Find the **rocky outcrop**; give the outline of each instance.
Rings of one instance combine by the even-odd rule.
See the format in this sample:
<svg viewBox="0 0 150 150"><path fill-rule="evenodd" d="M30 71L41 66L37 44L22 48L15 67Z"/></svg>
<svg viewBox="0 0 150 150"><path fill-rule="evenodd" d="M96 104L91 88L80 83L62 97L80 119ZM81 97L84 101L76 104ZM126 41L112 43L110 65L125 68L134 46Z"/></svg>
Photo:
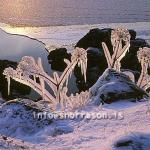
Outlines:
<svg viewBox="0 0 150 150"><path fill-rule="evenodd" d="M102 48L102 47L101 43L104 42L106 43L110 50L111 48L112 50L111 39L110 41L111 37L111 33L112 29L110 28L98 29L100 28L94 28L96 29L91 29L85 36L78 41L75 47L78 47L86 49L90 47L98 48ZM131 40L135 40L136 36L136 32L133 30L129 30L129 32L131 36Z"/></svg>
<svg viewBox="0 0 150 150"><path fill-rule="evenodd" d="M80 68L76 67L74 72L76 79L76 83L79 90L80 91L86 90L93 86L99 77L104 72L107 67L107 63L106 60L101 43L104 42L106 43L110 51L112 52L111 37L111 33L112 29L111 28L107 28L101 29L96 28L91 30L82 38L78 41L75 47L79 47L82 48L87 49L88 55L88 61L87 78L87 82L85 83L83 79L83 77L81 73ZM141 70L141 66L137 58L137 52L141 46L142 47L149 46L145 40L136 38L136 32L133 30L129 30L131 36L131 40L130 44L131 46L129 51L126 55L121 61L122 67L120 68L125 69L129 69L138 72L142 71ZM70 59L70 54L68 54L66 49L55 49L57 50L51 52L49 58L53 70L62 71L65 69L66 65L63 61L64 57L66 59Z"/></svg>
<svg viewBox="0 0 150 150"><path fill-rule="evenodd" d="M87 48L91 47L100 49L101 52L102 47L101 43L104 42L105 42L111 52L112 52L111 37L111 33L112 29L109 28L101 29L96 28L91 30L81 39L80 39L76 45L76 47L79 47L87 49ZM126 69L130 69L136 71L140 71L140 65L137 58L137 51L138 51L140 47L149 47L148 43L143 39L136 38L136 32L133 30L129 30L129 32L131 36L130 49L128 53L126 55L121 62L122 64L122 68ZM102 70L107 68L101 68ZM103 57L105 57L104 55L103 53Z"/></svg>
<svg viewBox="0 0 150 150"><path fill-rule="evenodd" d="M91 30L81 39L79 41L76 45L76 47L80 47L83 48L88 49L88 62L87 79L87 83L83 83L83 80L81 76L79 71L77 72L75 72L75 74L77 78L77 85L80 90L85 90L92 86L97 80L102 73L104 72L107 67L107 64L105 56L102 48L101 43L104 42L106 43L110 51L112 52L111 37L111 30L113 29L107 28L105 29L93 29ZM140 47L145 47L145 46L149 47L149 46L145 40L143 39L136 38L136 32L133 30L129 30L131 36L130 49L128 53L126 55L122 60L121 62L122 66L121 68L124 69L129 69L137 72L137 75L141 70L141 66L138 60L137 55L137 51L138 51Z"/></svg>
<svg viewBox="0 0 150 150"><path fill-rule="evenodd" d="M92 96L95 100L96 103L99 104L102 102L107 103L111 103L119 100L128 99L137 100L143 98L143 96L148 96L146 92L145 91L141 89L132 82L129 78L129 77L122 73L119 73L112 69L107 69L103 74L98 80L94 86L90 88L90 92Z"/></svg>

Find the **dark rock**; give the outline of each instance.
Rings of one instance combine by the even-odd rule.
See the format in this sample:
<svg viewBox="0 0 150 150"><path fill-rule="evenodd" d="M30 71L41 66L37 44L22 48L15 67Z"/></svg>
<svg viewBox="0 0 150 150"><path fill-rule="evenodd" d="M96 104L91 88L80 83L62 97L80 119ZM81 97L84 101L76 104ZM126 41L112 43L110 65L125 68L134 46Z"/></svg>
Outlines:
<svg viewBox="0 0 150 150"><path fill-rule="evenodd" d="M87 67L87 82L85 83L83 76L81 73L81 69L77 66L75 67L74 74L76 78L77 88L78 86L79 91L85 90L84 91L88 89L96 82L99 77L105 70L106 67L107 69L107 65L106 58L105 59L103 51L102 49L94 48L91 47L87 49L87 56L88 60Z"/></svg>
<svg viewBox="0 0 150 150"><path fill-rule="evenodd" d="M111 33L112 29L110 28L106 28L102 29L94 28L96 29L91 29L83 38L79 40L75 47L78 47L86 49L90 47L101 48L102 48L101 43L104 42L106 43L110 50L112 50L111 39ZM131 40L135 40L136 36L136 32L133 30L129 30L129 32L131 36Z"/></svg>
<svg viewBox="0 0 150 150"><path fill-rule="evenodd" d="M117 142L115 146L118 147L126 147L131 145L132 143L133 145L133 141L131 140L128 140L124 141L119 141L118 144Z"/></svg>
<svg viewBox="0 0 150 150"><path fill-rule="evenodd" d="M76 45L75 47L78 47L86 49L90 47L98 48L102 48L102 47L101 43L104 42L107 44L110 49L112 49L111 40L110 41L111 34L111 30L113 29L107 28L101 30L97 28L95 29L93 29L88 32L90 33L88 33L81 39L79 41Z"/></svg>
<svg viewBox="0 0 150 150"><path fill-rule="evenodd" d="M71 54L69 54L67 53L67 49L65 48L60 48L55 50L54 50L49 53L48 58L49 64L51 64L51 69L58 71L64 71L64 70L66 67L67 66L65 62L64 63L64 59L66 59L70 60L71 58Z"/></svg>
<svg viewBox="0 0 150 150"><path fill-rule="evenodd" d="M146 92L140 88L129 79L129 77L122 73L119 73L112 69L107 69L103 74L98 80L94 86L90 88L91 95L94 97L95 97L96 103L99 104L100 102L101 101L105 103L111 103L119 100L128 99L140 99L144 97L142 96L148 96Z"/></svg>
<svg viewBox="0 0 150 150"><path fill-rule="evenodd" d="M101 43L104 42L106 43L110 51L111 54L112 52L111 37L111 33L112 29L108 28L100 30L101 29L96 28L91 30L81 39L79 41L76 45L76 47L79 47L87 49L87 48L91 47L98 48L102 49ZM127 69L136 70L140 71L141 69L140 63L138 61L137 56L137 52L141 46L142 47L148 46L148 45L145 40L136 38L136 32L133 30L129 30L129 32L131 36L131 46L129 51L126 55L121 62L122 64L122 68ZM103 70L107 68L101 68ZM103 57L105 57L104 54Z"/></svg>
<svg viewBox="0 0 150 150"><path fill-rule="evenodd" d="M148 47L149 47L149 46L145 40L143 39L134 39L136 40L131 40L130 46L131 44L129 51L122 60L121 62L122 66L122 68L127 69L133 70L135 71L139 71L140 73L141 69L141 66L138 60L137 55L137 51L139 51L139 48Z"/></svg>
<svg viewBox="0 0 150 150"><path fill-rule="evenodd" d="M135 133L132 133L128 135L122 137L116 140L113 145L114 145L114 149L118 150L121 149L130 150L128 149L137 150L149 150L150 142L149 143L150 138L150 134L143 133L137 132L139 133L133 132Z"/></svg>
<svg viewBox="0 0 150 150"><path fill-rule="evenodd" d="M111 54L112 54L111 35L111 33L112 29L108 28L100 29L97 28L90 30L83 38L78 41L75 47L79 47L82 48L87 49L88 55L87 53L88 61L87 78L87 82L85 83L80 69L76 65L74 73L76 78L77 86L79 90L80 91L89 89L92 85L94 85L97 80L102 73L104 72L107 67L107 63L102 47L101 43L104 42L106 43L109 49ZM138 51L140 47L144 47L148 45L145 40L141 39L136 39L136 32L133 30L129 30L131 37L131 42L130 44L131 46L129 51L121 61L122 67L120 68L125 69L129 69L131 70L140 72L141 70L141 66L137 58L137 51ZM66 65L63 60L65 58L70 60L70 54L68 54L66 48L54 51L53 51L49 57L50 62L52 65L52 69L59 71L64 71ZM138 77L136 73L136 81Z"/></svg>
<svg viewBox="0 0 150 150"><path fill-rule="evenodd" d="M6 79L4 75L3 74L4 69L8 67L11 67L15 69L17 67L17 63L15 62L10 61L6 60L0 60L0 91L3 98L8 100L20 97L26 97L26 95L30 94L31 90L32 89L27 86L22 84L20 84L20 83L13 80L11 80L11 86L10 95L8 95L8 90L7 92L8 86L8 84Z"/></svg>
<svg viewBox="0 0 150 150"><path fill-rule="evenodd" d="M130 43L132 48L132 46L137 47L139 48L140 47L144 47L148 46L147 42L143 39L138 38L130 41L132 42Z"/></svg>
<svg viewBox="0 0 150 150"><path fill-rule="evenodd" d="M129 32L131 36L131 40L137 39L136 38L136 31L132 30L129 30Z"/></svg>

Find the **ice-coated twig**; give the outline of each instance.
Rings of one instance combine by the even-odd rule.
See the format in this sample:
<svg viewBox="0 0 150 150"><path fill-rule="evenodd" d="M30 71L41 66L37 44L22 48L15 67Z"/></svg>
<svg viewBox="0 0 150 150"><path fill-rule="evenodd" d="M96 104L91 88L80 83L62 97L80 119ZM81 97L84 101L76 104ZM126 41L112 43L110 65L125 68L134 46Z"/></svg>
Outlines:
<svg viewBox="0 0 150 150"><path fill-rule="evenodd" d="M148 75L148 68L150 64L150 48L144 47L145 48L140 48L138 52L137 53L138 59L141 64L141 66L142 68L140 77L137 83L138 86L146 90L150 87L150 75Z"/></svg>
<svg viewBox="0 0 150 150"><path fill-rule="evenodd" d="M86 81L87 60L87 51L81 48L76 48L73 52L71 58L71 62L68 60L63 60L66 62L67 66L63 73L62 73L60 77L57 72L53 72L53 77L51 77L44 71L41 59L40 57L36 63L35 59L33 57L25 56L22 59L19 63L16 70L10 67L5 69L3 73L6 77L8 82L8 95L10 92L10 80L12 77L12 79L28 86L29 86L43 97L43 100L49 101L53 106L55 106L59 103L60 103L62 108L63 108L68 105L66 104L69 98L70 99L67 95L68 89L67 87L68 83L68 79L71 75L74 69L77 64L81 67L81 71L84 77L85 81ZM46 90L45 83L47 83L54 93L54 95L53 95L49 92ZM38 84L37 80L38 78L39 82Z"/></svg>
<svg viewBox="0 0 150 150"><path fill-rule="evenodd" d="M128 30L126 29L120 28L116 28L118 29L112 30L111 36L111 40L113 48L113 54L111 57L109 50L107 46L103 41L102 44L102 45L106 59L107 60L108 68L113 68L118 71L120 71L121 65L121 63L120 62L125 55L128 50L129 50L130 44L130 34Z"/></svg>

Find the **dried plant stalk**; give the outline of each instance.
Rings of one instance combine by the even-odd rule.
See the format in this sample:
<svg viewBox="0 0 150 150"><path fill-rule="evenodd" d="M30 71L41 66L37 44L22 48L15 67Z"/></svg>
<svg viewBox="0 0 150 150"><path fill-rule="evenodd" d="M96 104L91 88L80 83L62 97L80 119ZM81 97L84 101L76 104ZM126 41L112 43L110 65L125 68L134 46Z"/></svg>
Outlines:
<svg viewBox="0 0 150 150"><path fill-rule="evenodd" d="M150 75L148 75L148 68L150 64L150 48L144 47L145 48L140 48L137 54L139 62L141 63L141 66L142 68L140 77L137 83L138 86L146 90L149 88L150 88Z"/></svg>
<svg viewBox="0 0 150 150"><path fill-rule="evenodd" d="M68 83L68 79L71 75L76 65L80 66L85 80L86 81L87 60L87 51L81 48L77 48L72 52L71 63L69 60L65 60L67 66L63 73L62 73L60 77L57 72L53 72L53 77L51 77L44 71L41 59L40 57L37 62L35 61L33 57L25 56L22 59L19 63L16 70L10 67L5 69L3 73L6 77L8 82L8 95L10 91L10 78L14 79L14 80L31 87L34 90L42 96L44 100L49 101L54 106L55 106L59 103L60 103L62 108L66 105L63 101L65 99L70 99L67 95L68 89L67 87ZM54 92L54 96L46 90L45 85L45 81L53 91ZM41 83L37 83L36 79L38 78L40 82ZM65 93L64 91L65 88Z"/></svg>
<svg viewBox="0 0 150 150"><path fill-rule="evenodd" d="M118 71L120 71L121 65L121 63L120 62L125 55L128 50L129 50L130 44L130 34L128 30L126 29L118 28L114 30L113 30L111 34L111 40L113 48L113 54L111 57L109 50L107 46L103 41L102 44L102 45L106 59L107 60L108 68L112 68ZM124 44L125 44L125 46L121 46Z"/></svg>

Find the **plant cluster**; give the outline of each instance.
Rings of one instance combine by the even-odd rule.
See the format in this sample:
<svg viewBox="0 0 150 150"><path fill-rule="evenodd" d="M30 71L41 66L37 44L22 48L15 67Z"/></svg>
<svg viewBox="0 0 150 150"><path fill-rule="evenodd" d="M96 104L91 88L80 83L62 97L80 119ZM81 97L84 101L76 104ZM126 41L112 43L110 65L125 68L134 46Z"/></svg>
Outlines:
<svg viewBox="0 0 150 150"><path fill-rule="evenodd" d="M82 106L85 103L84 98L88 99L88 92L82 92L79 96L79 94L68 96L67 97L68 87L68 80L72 73L76 65L80 66L85 80L86 81L87 60L87 51L81 48L76 48L73 52L71 57L71 61L67 60L63 60L66 62L67 66L63 73L59 76L57 72L53 72L53 77L50 76L44 71L41 59L40 57L36 63L35 59L33 57L25 56L22 59L19 63L16 70L10 67L5 69L3 74L6 76L8 83L8 95L10 91L10 84L11 78L14 80L31 87L33 89L44 98L42 99L50 103L51 109L55 110L60 103L61 109L65 109L68 105L71 108L78 107ZM46 88L46 84L50 87L53 92L54 93L50 93ZM77 104L75 101L78 101L78 106Z"/></svg>
<svg viewBox="0 0 150 150"><path fill-rule="evenodd" d="M84 77L85 82L86 81L87 59L87 51L81 48L77 48L72 52L71 61L64 59L67 66L63 73L59 76L57 72L53 72L53 77L50 76L44 71L41 59L40 57L36 63L35 59L33 57L25 56L22 59L19 63L16 70L10 67L5 69L3 74L6 76L8 83L8 95L10 91L10 83L11 79L15 80L21 83L31 87L33 89L42 96L44 101L48 101L50 104L50 109L55 110L59 105L61 109L74 109L85 106L89 102L90 98L89 95L91 94L87 91L79 94L68 96L68 80L72 73L76 65L81 66L81 71ZM122 28L118 28L112 31L111 36L111 40L113 48L113 52L112 57L109 50L107 46L104 42L102 44L104 51L105 56L108 64L108 68L114 69L120 72L121 64L120 62L129 50L130 44L130 34L128 30ZM146 91L150 86L150 77L147 72L150 62L150 48L144 47L145 48L140 48L137 54L140 64L141 62L142 69L140 77L137 83L138 86ZM50 87L53 92L51 94L46 88L46 83Z"/></svg>
<svg viewBox="0 0 150 150"><path fill-rule="evenodd" d="M128 30L126 29L120 28L116 28L118 29L112 30L111 35L111 41L113 48L113 52L112 57L109 50L106 44L103 41L102 45L105 55L107 61L108 67L109 68L111 69L112 68L118 71L120 71L121 65L121 63L120 62L127 52L128 50L129 52L130 42L130 34Z"/></svg>
<svg viewBox="0 0 150 150"><path fill-rule="evenodd" d="M115 71L120 71L121 65L120 61L122 60L122 59L126 54L129 50L130 44L130 34L128 30L126 29L120 28L116 28L118 29L113 30L111 34L111 41L113 48L113 54L111 57L109 50L107 46L104 42L102 44L104 51L105 56L107 61L108 67L109 68L117 70ZM141 47L137 53L137 56L142 68L140 77L137 83L138 86L143 89L146 90L149 88L150 88L150 76L148 73L148 68L150 64L150 48L146 47L142 48ZM129 76L132 80L133 82L134 80L134 75L130 72L125 72L125 74Z"/></svg>

